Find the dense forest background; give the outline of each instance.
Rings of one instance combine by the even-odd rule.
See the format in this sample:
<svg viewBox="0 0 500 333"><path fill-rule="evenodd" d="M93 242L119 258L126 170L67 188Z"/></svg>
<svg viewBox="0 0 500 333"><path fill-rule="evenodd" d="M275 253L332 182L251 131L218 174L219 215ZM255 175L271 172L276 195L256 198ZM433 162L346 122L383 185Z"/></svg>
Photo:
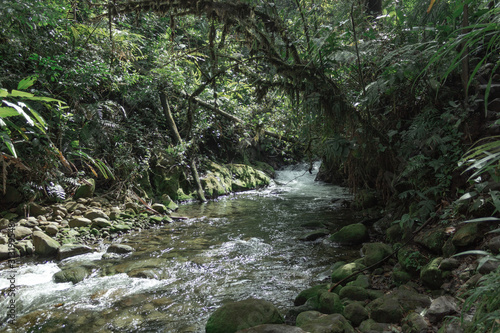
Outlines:
<svg viewBox="0 0 500 333"><path fill-rule="evenodd" d="M96 178L98 190L123 196L130 189L151 200L160 194L150 180L156 168L198 170L202 179L208 162L257 164L263 161L275 167L300 160L323 159L321 179L351 187L356 196L355 204L365 209L376 203L393 210L396 221L410 228L431 219L447 225L466 218L482 218L498 215L500 196L498 183L500 88L500 5L499 1L471 0L447 1L388 0L348 1L286 0L273 2L258 0L161 0L68 1L62 0L12 1L0 0L0 127L0 151L2 158L2 204L7 208L26 200L65 200L85 179ZM194 189L197 175L187 172L186 180Z"/></svg>

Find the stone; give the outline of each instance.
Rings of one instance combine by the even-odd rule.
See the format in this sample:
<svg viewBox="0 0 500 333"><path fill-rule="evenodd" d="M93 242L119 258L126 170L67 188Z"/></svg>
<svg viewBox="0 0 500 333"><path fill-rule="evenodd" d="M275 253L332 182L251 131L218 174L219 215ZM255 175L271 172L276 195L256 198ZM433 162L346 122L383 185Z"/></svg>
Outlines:
<svg viewBox="0 0 500 333"><path fill-rule="evenodd" d="M421 245L432 252L438 255L442 253L442 248L446 240L445 228L436 228L434 229L419 233L415 238L415 242Z"/></svg>
<svg viewBox="0 0 500 333"><path fill-rule="evenodd" d="M370 318L371 318L378 322L385 323L399 323L403 317L403 314L410 312L410 311L421 310L429 306L431 302L427 296L408 289L404 285L397 290L376 299L369 303L366 308L370 314Z"/></svg>
<svg viewBox="0 0 500 333"><path fill-rule="evenodd" d="M392 276L393 280L396 285L400 285L404 284L408 282L412 279L412 276L407 272L403 270L398 269L394 269L393 272Z"/></svg>
<svg viewBox="0 0 500 333"><path fill-rule="evenodd" d="M441 262L440 264L440 268L443 270L447 271L451 271L458 268L460 265L460 261L455 258L444 258Z"/></svg>
<svg viewBox="0 0 500 333"><path fill-rule="evenodd" d="M304 235L299 238L299 240L304 241L313 241L320 238L324 237L330 234L329 230L327 229L320 229L313 231Z"/></svg>
<svg viewBox="0 0 500 333"><path fill-rule="evenodd" d="M294 303L295 306L299 306L305 304L308 299L313 297L317 297L322 293L329 290L329 285L327 284L320 284L307 289L300 292L298 296L295 298Z"/></svg>
<svg viewBox="0 0 500 333"><path fill-rule="evenodd" d="M439 257L433 259L426 265L422 268L420 273L420 277L423 283L428 287L434 289L439 289L441 285L445 282L445 278L450 275L450 271L445 271L440 268L440 264L444 258Z"/></svg>
<svg viewBox="0 0 500 333"><path fill-rule="evenodd" d="M58 234L59 229L56 225L50 224L52 225L48 225L45 229L45 233L50 236L54 236Z"/></svg>
<svg viewBox="0 0 500 333"><path fill-rule="evenodd" d="M127 224L121 223L122 224L117 224L113 225L111 231L114 232L127 232L131 230L132 228L131 226Z"/></svg>
<svg viewBox="0 0 500 333"><path fill-rule="evenodd" d="M14 228L14 236L16 240L20 240L26 237L31 236L33 232L32 229L26 227L20 226L18 226Z"/></svg>
<svg viewBox="0 0 500 333"><path fill-rule="evenodd" d="M23 196L21 192L16 188L12 186L8 185L7 184L5 194L3 194L3 191L0 191L0 202L4 203L13 204L18 204L22 202L23 202Z"/></svg>
<svg viewBox="0 0 500 333"><path fill-rule="evenodd" d="M433 300L428 310L427 311L426 315L431 323L437 323L441 321L445 316L452 315L458 313L458 309L456 300L450 296L446 295L436 298L438 299Z"/></svg>
<svg viewBox="0 0 500 333"><path fill-rule="evenodd" d="M317 310L325 314L342 313L343 309L343 305L340 299L339 295L335 294L336 293L326 291L326 292L321 293L319 296L318 302L318 306Z"/></svg>
<svg viewBox="0 0 500 333"><path fill-rule="evenodd" d="M452 239L452 242L455 247L466 247L475 244L481 237L478 226L478 223L466 223L457 230Z"/></svg>
<svg viewBox="0 0 500 333"><path fill-rule="evenodd" d="M344 264L333 271L331 276L332 278L332 282L336 283L346 278L353 273L357 271L359 271L366 268L366 266L362 264L354 262L352 263ZM352 277L347 281L346 282L352 281L357 277Z"/></svg>
<svg viewBox="0 0 500 333"><path fill-rule="evenodd" d="M406 316L403 320L403 324L402 326L403 332L408 333L427 333L428 331L428 325L424 317L419 314L415 312L412 312Z"/></svg>
<svg viewBox="0 0 500 333"><path fill-rule="evenodd" d="M107 219L105 218L100 217L93 219L91 224L91 228L105 228L110 227L112 226L111 222Z"/></svg>
<svg viewBox="0 0 500 333"><path fill-rule="evenodd" d="M10 221L8 219L4 218L0 219L0 230L7 229L9 227Z"/></svg>
<svg viewBox="0 0 500 333"><path fill-rule="evenodd" d="M75 200L82 198L89 198L93 197L95 189L95 180L93 179L86 179L82 185L77 189L73 198Z"/></svg>
<svg viewBox="0 0 500 333"><path fill-rule="evenodd" d="M421 269L427 262L427 258L423 256L421 252L410 248L404 247L398 251L397 258L398 256L398 262L401 266L403 270L411 274L417 274Z"/></svg>
<svg viewBox="0 0 500 333"><path fill-rule="evenodd" d="M321 315L316 319L308 322L304 324L300 325L300 328L307 332L318 333L322 332L335 333L353 333L356 331L354 329L344 316L337 314Z"/></svg>
<svg viewBox="0 0 500 333"><path fill-rule="evenodd" d="M90 220L93 220L98 218L109 219L108 215L102 211L100 210L96 210L92 209L94 210L89 210L85 212L84 217Z"/></svg>
<svg viewBox="0 0 500 333"><path fill-rule="evenodd" d="M49 212L48 209L37 204L32 202L28 204L27 208L29 216L37 217L48 213Z"/></svg>
<svg viewBox="0 0 500 333"><path fill-rule="evenodd" d="M71 282L75 284L84 280L89 274L88 270L86 268L82 267L70 267L72 268L67 268L60 271L54 274L53 277L54 282L58 283L62 283Z"/></svg>
<svg viewBox="0 0 500 333"><path fill-rule="evenodd" d="M177 210L179 207L167 194L163 194L161 198L162 203L170 210L173 211Z"/></svg>
<svg viewBox="0 0 500 333"><path fill-rule="evenodd" d="M368 291L364 288L356 286L345 286L340 290L339 295L341 299L347 298L348 299L352 300L363 301L369 299Z"/></svg>
<svg viewBox="0 0 500 333"><path fill-rule="evenodd" d="M89 219L84 217L77 217L70 220L69 221L69 226L70 228L87 227L91 225L92 223L93 222Z"/></svg>
<svg viewBox="0 0 500 333"><path fill-rule="evenodd" d="M500 266L500 262L495 260L490 260L492 259L488 260L478 267L478 272L481 274L485 275L490 273L494 271Z"/></svg>
<svg viewBox="0 0 500 333"><path fill-rule="evenodd" d="M313 310L308 310L310 311L306 311L299 313L296 319L296 326L300 327L310 322L315 320L324 315L321 312Z"/></svg>
<svg viewBox="0 0 500 333"><path fill-rule="evenodd" d="M32 255L34 252L34 248L33 243L29 240L21 240L23 241L19 241L15 246L19 251L21 256L30 255Z"/></svg>
<svg viewBox="0 0 500 333"><path fill-rule="evenodd" d="M347 320L348 320L356 327L360 325L363 321L369 318L369 314L365 307L363 306L358 302L354 302L345 306L343 314Z"/></svg>
<svg viewBox="0 0 500 333"><path fill-rule="evenodd" d="M121 244L111 244L108 248L106 252L108 253L112 253L123 254L134 252L136 250L132 247L127 245Z"/></svg>
<svg viewBox="0 0 500 333"><path fill-rule="evenodd" d="M355 286L360 287L366 289L370 287L370 283L369 278L368 276L363 274L359 274L354 281L348 282L347 285L350 286Z"/></svg>
<svg viewBox="0 0 500 333"><path fill-rule="evenodd" d="M342 228L331 236L330 239L334 242L342 244L361 244L369 239L367 227L360 223L357 223L346 226Z"/></svg>
<svg viewBox="0 0 500 333"><path fill-rule="evenodd" d="M64 244L58 249L57 258L58 260L62 260L71 257L83 254L91 253L95 250L89 246L81 244Z"/></svg>
<svg viewBox="0 0 500 333"><path fill-rule="evenodd" d="M399 224L395 224L391 226L386 230L386 237L387 241L393 244L400 242L403 238L403 232Z"/></svg>
<svg viewBox="0 0 500 333"><path fill-rule="evenodd" d="M239 331L235 333L308 333L301 329L302 328L287 325L273 324L264 324L266 325L261 325Z"/></svg>
<svg viewBox="0 0 500 333"><path fill-rule="evenodd" d="M164 205L159 203L155 203L150 207L154 210L161 214L167 213L168 211L167 207Z"/></svg>
<svg viewBox="0 0 500 333"><path fill-rule="evenodd" d="M0 245L0 260L6 260L10 258L9 253L9 248L8 244L4 244Z"/></svg>
<svg viewBox="0 0 500 333"><path fill-rule="evenodd" d="M276 307L271 303L267 301L258 299L249 299L241 301L226 303L210 315L206 324L205 331L207 333L217 333L236 332L248 328L264 324L284 324L284 320Z"/></svg>
<svg viewBox="0 0 500 333"><path fill-rule="evenodd" d="M495 254L499 254L500 252L500 236L497 236L493 238L488 242L487 247Z"/></svg>
<svg viewBox="0 0 500 333"><path fill-rule="evenodd" d="M55 255L60 247L60 243L50 237L41 231L34 231L33 234L33 244L35 249L35 253L42 256Z"/></svg>
<svg viewBox="0 0 500 333"><path fill-rule="evenodd" d="M392 329L391 329L389 324L385 323L379 323L372 319L367 319L360 324L358 328L361 332L365 333L384 332L392 332Z"/></svg>
<svg viewBox="0 0 500 333"><path fill-rule="evenodd" d="M367 243L363 245L361 252L364 254L363 259L363 264L368 267L377 263L392 253L392 249L389 245L382 243Z"/></svg>
<svg viewBox="0 0 500 333"><path fill-rule="evenodd" d="M6 235L0 234L0 245L7 244L8 244L8 237Z"/></svg>

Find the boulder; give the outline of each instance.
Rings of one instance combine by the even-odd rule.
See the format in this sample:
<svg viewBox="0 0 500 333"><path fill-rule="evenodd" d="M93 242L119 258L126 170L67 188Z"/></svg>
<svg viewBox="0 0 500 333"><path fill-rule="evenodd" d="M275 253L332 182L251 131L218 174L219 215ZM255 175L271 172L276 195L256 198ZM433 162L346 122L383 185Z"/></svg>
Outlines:
<svg viewBox="0 0 500 333"><path fill-rule="evenodd" d="M287 325L273 324L264 324L266 325L261 325L239 331L235 333L308 333L301 329L302 328Z"/></svg>
<svg viewBox="0 0 500 333"><path fill-rule="evenodd" d="M49 224L45 229L45 233L50 236L55 236L59 232L59 228L55 225L53 224Z"/></svg>
<svg viewBox="0 0 500 333"><path fill-rule="evenodd" d="M283 324L284 322L283 318L276 307L271 303L267 301L258 299L249 299L241 301L228 303L226 303L209 316L206 326L206 333L230 333L260 325L267 324Z"/></svg>
<svg viewBox="0 0 500 333"><path fill-rule="evenodd" d="M455 247L466 247L475 244L481 237L478 226L478 223L466 223L457 230L452 239L452 242Z"/></svg>
<svg viewBox="0 0 500 333"><path fill-rule="evenodd" d="M452 315L458 313L458 309L456 300L452 297L447 295L443 296L437 298L437 299L433 300L428 310L426 315L431 323L437 323L441 321L445 316Z"/></svg>
<svg viewBox="0 0 500 333"><path fill-rule="evenodd" d="M71 257L83 254L91 253L95 250L89 246L80 244L64 244L58 249L57 258L58 260L62 260Z"/></svg>
<svg viewBox="0 0 500 333"><path fill-rule="evenodd" d="M110 227L112 226L111 222L107 219L105 218L100 217L93 219L91 224L91 228L99 228L97 229Z"/></svg>
<svg viewBox="0 0 500 333"><path fill-rule="evenodd" d="M445 258L441 261L440 266L440 267L442 270L451 271L458 268L460 265L460 261L455 258Z"/></svg>
<svg viewBox="0 0 500 333"><path fill-rule="evenodd" d="M22 240L16 243L15 246L15 248L20 251L19 252L21 256L30 255L32 255L34 252L34 247L31 241L29 240Z"/></svg>
<svg viewBox="0 0 500 333"><path fill-rule="evenodd" d="M444 282L446 278L450 275L450 271L445 271L440 268L440 265L443 259L442 257L438 257L433 259L426 265L422 268L420 273L420 277L423 283L428 287L434 289L439 289Z"/></svg>
<svg viewBox="0 0 500 333"><path fill-rule="evenodd" d="M95 189L95 180L93 179L87 179L76 191L73 197L74 201L80 198L89 198L93 197Z"/></svg>
<svg viewBox="0 0 500 333"><path fill-rule="evenodd" d="M361 332L365 333L384 332L392 332L391 326L389 324L385 323L379 323L372 319L367 319L360 324L358 328Z"/></svg>
<svg viewBox="0 0 500 333"><path fill-rule="evenodd" d="M35 217L36 217L47 214L49 211L48 209L37 204L32 202L27 205L27 210L30 216Z"/></svg>
<svg viewBox="0 0 500 333"><path fill-rule="evenodd" d="M16 228L15 226L13 233L16 240L20 240L26 237L31 236L33 232L32 229L25 227L21 226L17 226Z"/></svg>
<svg viewBox="0 0 500 333"><path fill-rule="evenodd" d="M306 234L300 237L299 240L304 241L313 241L320 238L324 237L330 234L329 230L327 229L320 229L313 231Z"/></svg>
<svg viewBox="0 0 500 333"><path fill-rule="evenodd" d="M421 252L407 247L403 247L403 248L399 250L397 255L399 264L400 264L403 270L409 273L413 274L417 274L421 269L427 262L427 258L423 256Z"/></svg>
<svg viewBox="0 0 500 333"><path fill-rule="evenodd" d="M70 220L69 221L69 227L71 228L86 227L91 225L92 223L93 222L89 219L84 217L77 217Z"/></svg>
<svg viewBox="0 0 500 333"><path fill-rule="evenodd" d="M0 260L6 260L10 258L9 253L9 248L8 244L4 244L0 245Z"/></svg>
<svg viewBox="0 0 500 333"><path fill-rule="evenodd" d="M60 243L50 237L41 231L35 231L33 234L33 244L35 249L35 253L42 256L46 256L56 254L60 246Z"/></svg>
<svg viewBox="0 0 500 333"><path fill-rule="evenodd" d="M127 224L121 223L120 224L116 224L112 226L111 231L114 232L127 232L131 230L132 228L133 227Z"/></svg>
<svg viewBox="0 0 500 333"><path fill-rule="evenodd" d="M300 292L298 296L295 298L294 303L295 306L299 306L305 304L308 299L313 297L317 297L322 293L329 290L329 285L327 284L320 284L322 285L317 285L307 289Z"/></svg>
<svg viewBox="0 0 500 333"><path fill-rule="evenodd" d="M301 324L299 327L307 332L316 333L321 333L325 332L332 333L353 333L356 331L354 329L344 316L340 314L332 314L328 315L320 314L317 318Z"/></svg>
<svg viewBox="0 0 500 333"><path fill-rule="evenodd" d="M347 298L348 299L352 300L363 301L369 299L369 295L366 289L362 287L354 286L345 286L340 290L339 295L341 299Z"/></svg>
<svg viewBox="0 0 500 333"><path fill-rule="evenodd" d="M487 245L490 250L495 254L499 254L500 252L500 236L496 236L489 241Z"/></svg>
<svg viewBox="0 0 500 333"><path fill-rule="evenodd" d="M365 289L369 288L370 286L370 280L368 276L363 274L358 274L355 280L347 283L347 286L354 286L361 287Z"/></svg>
<svg viewBox="0 0 500 333"><path fill-rule="evenodd" d="M407 289L403 286L397 290L376 299L367 305L367 309L370 314L370 318L371 318L378 322L385 323L399 323L403 317L403 314L416 310L420 310L427 307L432 303L428 297L412 290Z"/></svg>
<svg viewBox="0 0 500 333"><path fill-rule="evenodd" d="M364 254L363 259L363 264L368 267L379 262L388 255L392 253L392 249L389 245L382 243L367 243L363 245L361 252Z"/></svg>
<svg viewBox="0 0 500 333"><path fill-rule="evenodd" d="M325 314L342 313L343 309L343 305L340 299L339 295L335 294L336 293L326 291L326 292L321 293L319 296L318 302L318 306L317 310Z"/></svg>
<svg viewBox="0 0 500 333"><path fill-rule="evenodd" d="M333 271L331 276L332 278L332 282L336 283L346 278L350 275L355 272L363 269L367 267L366 266L362 264L354 262L352 263L345 264L337 268ZM352 281L357 277L351 277L348 281Z"/></svg>
<svg viewBox="0 0 500 333"><path fill-rule="evenodd" d="M132 247L127 245L121 244L111 244L108 248L106 252L109 253L113 253L122 254L134 252L136 250Z"/></svg>
<svg viewBox="0 0 500 333"><path fill-rule="evenodd" d="M489 260L488 260L478 267L478 272L484 275L488 274L491 272L496 271L496 269L500 266L500 262L496 260L492 259L491 259Z"/></svg>
<svg viewBox="0 0 500 333"><path fill-rule="evenodd" d="M150 207L154 210L161 214L168 213L168 208L163 204L159 203L155 203Z"/></svg>
<svg viewBox="0 0 500 333"><path fill-rule="evenodd" d="M75 284L84 280L89 274L88 270L86 268L82 267L73 267L71 268L67 268L60 271L54 274L53 277L54 282L58 283L62 283L71 282Z"/></svg>
<svg viewBox="0 0 500 333"><path fill-rule="evenodd" d="M177 210L179 207L167 194L163 194L161 198L162 203L170 210L173 211Z"/></svg>
<svg viewBox="0 0 500 333"><path fill-rule="evenodd" d="M418 234L415 238L415 243L419 244L436 254L442 254L442 248L446 240L445 228L437 228L435 229L429 230Z"/></svg>
<svg viewBox="0 0 500 333"><path fill-rule="evenodd" d="M349 320L355 327L359 326L363 321L369 318L369 314L365 307L358 302L354 302L345 306L343 315L344 314L345 318Z"/></svg>
<svg viewBox="0 0 500 333"><path fill-rule="evenodd" d="M355 223L357 224L352 224L344 227L330 237L331 240L337 243L344 244L361 244L369 239L367 227L360 223Z"/></svg>
<svg viewBox="0 0 500 333"><path fill-rule="evenodd" d="M427 333L428 331L428 326L429 326L424 317L419 314L415 312L412 312L404 318L402 328L404 333Z"/></svg>
<svg viewBox="0 0 500 333"><path fill-rule="evenodd" d="M108 215L102 211L100 210L93 209L85 212L84 217L90 220L93 220L99 218L105 219L109 219Z"/></svg>

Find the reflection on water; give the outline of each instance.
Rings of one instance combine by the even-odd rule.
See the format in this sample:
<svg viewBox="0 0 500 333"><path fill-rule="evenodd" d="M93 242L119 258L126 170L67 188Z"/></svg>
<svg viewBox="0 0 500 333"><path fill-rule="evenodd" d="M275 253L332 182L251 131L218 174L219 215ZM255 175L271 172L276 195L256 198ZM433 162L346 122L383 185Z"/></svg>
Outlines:
<svg viewBox="0 0 500 333"><path fill-rule="evenodd" d="M17 269L16 283L18 288L16 302L19 331L72 332L204 332L204 326L209 314L225 302L255 297L269 300L284 311L293 305L293 300L300 291L328 276L324 272L335 262L352 254L352 250L336 247L326 239L309 242L298 241L298 237L310 231L302 226L313 223L334 230L349 222L351 216L336 203L332 203L332 199L349 197L345 189L317 182L304 165L278 172L276 184L262 190L227 196L204 204L192 203L181 206L178 213L189 219L126 236L120 241L135 248L136 252L121 258L102 258L104 251L66 259L62 262L28 263ZM52 275L61 269L70 267L85 267L90 276L78 284L52 282ZM8 288L8 279L0 277L0 290ZM0 311L5 311L6 300L1 300Z"/></svg>

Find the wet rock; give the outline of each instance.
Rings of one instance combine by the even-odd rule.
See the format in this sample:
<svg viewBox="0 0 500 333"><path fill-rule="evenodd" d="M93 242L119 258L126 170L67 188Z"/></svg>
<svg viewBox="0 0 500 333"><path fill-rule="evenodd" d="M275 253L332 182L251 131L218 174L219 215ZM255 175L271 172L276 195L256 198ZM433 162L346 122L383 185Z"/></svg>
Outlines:
<svg viewBox="0 0 500 333"><path fill-rule="evenodd" d="M107 214L100 210L89 210L85 212L84 217L90 220L93 220L98 218L107 219L105 220L109 219L108 215Z"/></svg>
<svg viewBox="0 0 500 333"><path fill-rule="evenodd" d="M427 311L426 315L431 323L435 323L439 322L446 316L458 313L458 309L456 301L453 297L449 296L442 296L434 300L433 300L428 310Z"/></svg>
<svg viewBox="0 0 500 333"><path fill-rule="evenodd" d="M238 332L235 333L306 333L305 331L298 327L291 326L287 325L271 324L267 324L265 325L261 325L254 327L238 331Z"/></svg>
<svg viewBox="0 0 500 333"><path fill-rule="evenodd" d="M355 272L363 269L367 267L366 266L362 264L354 262L353 263L345 264L339 267L332 272L332 282L336 283L346 278L350 275ZM352 281L357 277L352 277L348 281Z"/></svg>
<svg viewBox="0 0 500 333"><path fill-rule="evenodd" d="M58 260L62 260L71 257L83 254L90 253L94 251L94 249L89 246L81 244L63 244L58 250L57 258Z"/></svg>
<svg viewBox="0 0 500 333"><path fill-rule="evenodd" d="M495 254L496 254L500 253L500 236L496 236L489 241L487 245L490 250Z"/></svg>
<svg viewBox="0 0 500 333"><path fill-rule="evenodd" d="M19 226L14 228L14 236L16 240L20 240L24 238L32 235L33 231L29 228L21 226Z"/></svg>
<svg viewBox="0 0 500 333"><path fill-rule="evenodd" d="M127 232L131 230L132 228L133 227L127 224L122 223L120 224L116 224L112 226L111 231L112 232Z"/></svg>
<svg viewBox="0 0 500 333"><path fill-rule="evenodd" d="M361 252L364 254L363 259L363 264L366 266L370 266L379 262L388 255L392 253L392 249L389 245L382 243L367 243L363 245Z"/></svg>
<svg viewBox="0 0 500 333"><path fill-rule="evenodd" d="M355 327L359 326L363 321L369 318L369 314L365 307L358 302L354 302L345 306L343 315L344 314L345 318L351 322Z"/></svg>
<svg viewBox="0 0 500 333"><path fill-rule="evenodd" d="M331 240L337 243L344 244L360 244L369 239L367 227L360 223L355 223L357 224L352 224L344 227L330 237Z"/></svg>
<svg viewBox="0 0 500 333"><path fill-rule="evenodd" d="M174 211L178 209L178 205L166 194L163 194L162 197L162 202L169 210Z"/></svg>
<svg viewBox="0 0 500 333"><path fill-rule="evenodd" d="M313 333L317 332L340 333L354 333L355 331L345 317L340 314L333 314L327 315L321 314L318 318L305 323L299 326L305 331Z"/></svg>
<svg viewBox="0 0 500 333"><path fill-rule="evenodd" d="M107 228L112 226L111 222L108 219L99 217L94 219L93 219L91 224L91 228Z"/></svg>
<svg viewBox="0 0 500 333"><path fill-rule="evenodd" d="M88 270L86 268L82 267L70 267L72 268L67 268L60 271L54 274L53 277L54 282L58 283L62 283L71 282L75 284L84 280L89 274Z"/></svg>
<svg viewBox="0 0 500 333"><path fill-rule="evenodd" d="M325 314L342 313L343 309L343 305L338 294L326 291L328 292L324 292L319 295L318 304L318 308L315 309Z"/></svg>
<svg viewBox="0 0 500 333"><path fill-rule="evenodd" d="M168 211L167 207L164 205L159 203L155 203L150 207L159 213L162 214L167 213Z"/></svg>
<svg viewBox="0 0 500 333"><path fill-rule="evenodd" d="M83 184L77 189L73 198L75 200L82 198L88 198L93 197L95 189L95 180L93 179L87 179L84 184Z"/></svg>
<svg viewBox="0 0 500 333"><path fill-rule="evenodd" d="M174 221L169 217L167 216L152 216L149 218L149 222L153 224L155 224L170 223Z"/></svg>
<svg viewBox="0 0 500 333"><path fill-rule="evenodd" d="M340 290L339 295L341 299L347 298L348 299L352 300L363 301L370 298L369 297L368 293L365 288L356 286L345 286Z"/></svg>
<svg viewBox="0 0 500 333"><path fill-rule="evenodd" d="M35 253L42 256L52 255L57 253L58 249L61 245L56 241L41 231L35 231L33 234L33 244L35 249Z"/></svg>
<svg viewBox="0 0 500 333"><path fill-rule="evenodd" d="M404 318L402 328L404 333L427 333L428 331L428 326L429 326L424 317L419 314L415 312L412 312Z"/></svg>
<svg viewBox="0 0 500 333"><path fill-rule="evenodd" d="M130 277L136 278L155 279L159 279L162 277L155 270L151 269L136 269L128 272L127 275Z"/></svg>
<svg viewBox="0 0 500 333"><path fill-rule="evenodd" d="M324 237L330 234L329 230L327 229L320 229L313 231L304 235L299 238L299 240L304 241L313 241L320 238Z"/></svg>
<svg viewBox="0 0 500 333"><path fill-rule="evenodd" d="M481 237L479 232L478 223L466 223L461 227L457 231L453 237L452 242L455 247L466 247L475 244Z"/></svg>
<svg viewBox="0 0 500 333"><path fill-rule="evenodd" d="M324 292L329 290L329 285L327 284L320 284L322 285L317 285L307 289L300 292L298 296L295 298L294 303L295 306L299 306L305 304L308 299L310 298L320 296L318 295Z"/></svg>
<svg viewBox="0 0 500 333"><path fill-rule="evenodd" d="M420 273L420 277L423 283L427 286L434 289L439 289L442 284L444 283L446 278L450 275L450 271L445 271L440 268L440 264L444 258L439 257L433 259L426 265L422 268Z"/></svg>
<svg viewBox="0 0 500 333"><path fill-rule="evenodd" d="M77 217L70 220L69 221L69 227L72 228L85 227L90 226L92 222L90 219L83 217Z"/></svg>
<svg viewBox="0 0 500 333"><path fill-rule="evenodd" d="M256 299L248 299L243 301L226 303L211 314L206 324L206 333L236 332L240 330L264 324L283 324L284 320L276 307L268 301Z"/></svg>
<svg viewBox="0 0 500 333"><path fill-rule="evenodd" d="M106 252L108 253L112 253L123 254L134 252L136 250L132 247L127 245L121 244L111 244L108 248Z"/></svg>

